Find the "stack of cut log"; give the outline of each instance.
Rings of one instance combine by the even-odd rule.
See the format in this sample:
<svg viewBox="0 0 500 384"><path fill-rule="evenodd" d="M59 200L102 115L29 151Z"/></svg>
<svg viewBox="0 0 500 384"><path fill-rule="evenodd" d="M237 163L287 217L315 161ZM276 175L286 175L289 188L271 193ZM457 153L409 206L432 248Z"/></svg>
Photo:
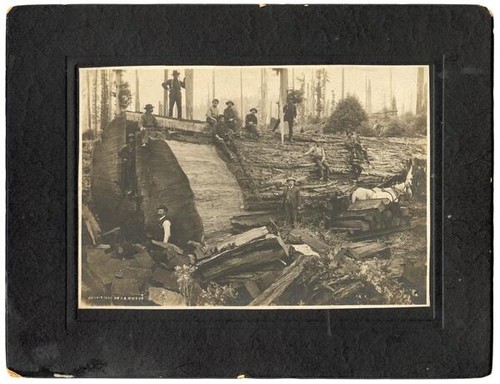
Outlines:
<svg viewBox="0 0 500 384"><path fill-rule="evenodd" d="M409 211L406 207L402 207L397 203L390 203L388 199L371 199L367 200L358 200L349 207L347 211L340 214L333 222L332 227L338 230L343 230L347 231L351 234L362 233L399 227L404 228L409 225L410 221Z"/></svg>

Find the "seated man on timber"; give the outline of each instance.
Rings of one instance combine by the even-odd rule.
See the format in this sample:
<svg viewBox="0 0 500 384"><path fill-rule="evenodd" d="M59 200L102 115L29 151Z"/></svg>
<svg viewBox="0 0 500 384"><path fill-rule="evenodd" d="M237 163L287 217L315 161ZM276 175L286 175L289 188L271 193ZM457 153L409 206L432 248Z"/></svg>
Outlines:
<svg viewBox="0 0 500 384"><path fill-rule="evenodd" d="M235 104L231 101L227 101L226 104L227 106L224 111L224 117L226 126L236 134L236 136L240 136L240 124L238 116L237 111L233 108Z"/></svg>
<svg viewBox="0 0 500 384"><path fill-rule="evenodd" d="M235 133L229 129L226 125L224 115L220 115L217 123L214 128L213 135L214 143L217 147L221 149L224 154L231 160L235 160L236 158L235 153L238 151L234 143L232 136Z"/></svg>
<svg viewBox="0 0 500 384"><path fill-rule="evenodd" d="M330 172L329 166L326 160L326 155L324 149L319 144L317 140L313 140L313 144L311 148L307 152L301 156L311 155L312 160L316 165L320 175L320 180L328 181Z"/></svg>
<svg viewBox="0 0 500 384"><path fill-rule="evenodd" d="M141 132L142 147L147 147L149 140L148 136L147 129L154 128L158 128L159 124L156 118L152 113L155 106L148 104L144 107L145 111L141 116L139 123L139 128Z"/></svg>
<svg viewBox="0 0 500 384"><path fill-rule="evenodd" d="M356 152L356 155L367 162L367 164L370 164L367 151L363 146L360 138L355 131L352 130L347 133L347 136L345 142L346 147L352 152Z"/></svg>
<svg viewBox="0 0 500 384"><path fill-rule="evenodd" d="M363 170L362 164L365 160L369 164L367 152L362 146L359 138L354 131L348 131L345 141L345 145L348 150L348 154L347 163L351 165L352 171L356 180L361 174Z"/></svg>
<svg viewBox="0 0 500 384"><path fill-rule="evenodd" d="M218 118L220 114L218 108L219 100L215 98L215 99L212 100L212 104L209 107L206 113L206 120L211 127L214 127L216 123L217 125Z"/></svg>
<svg viewBox="0 0 500 384"><path fill-rule="evenodd" d="M250 109L250 113L246 115L245 122L245 128L253 138L258 139L261 137L260 133L258 129L258 119L256 115L256 113L259 111L255 108L251 108L253 109Z"/></svg>

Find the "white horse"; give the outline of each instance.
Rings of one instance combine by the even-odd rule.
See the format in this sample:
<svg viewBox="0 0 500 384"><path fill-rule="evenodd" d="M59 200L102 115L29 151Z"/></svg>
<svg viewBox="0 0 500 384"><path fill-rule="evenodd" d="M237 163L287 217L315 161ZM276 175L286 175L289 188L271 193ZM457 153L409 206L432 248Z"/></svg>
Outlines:
<svg viewBox="0 0 500 384"><path fill-rule="evenodd" d="M372 189L361 188L361 187L355 190L352 195L352 203L354 203L358 200L377 199L387 199L391 202L397 202L402 195L405 194L410 198L412 197L412 192L411 188L412 182L412 167L410 167L405 182L400 183L387 188L380 188L376 187Z"/></svg>

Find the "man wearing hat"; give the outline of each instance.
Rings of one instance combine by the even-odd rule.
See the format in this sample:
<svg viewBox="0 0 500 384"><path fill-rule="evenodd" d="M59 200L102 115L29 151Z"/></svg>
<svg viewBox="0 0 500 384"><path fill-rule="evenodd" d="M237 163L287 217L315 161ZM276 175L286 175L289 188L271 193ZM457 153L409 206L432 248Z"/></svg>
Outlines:
<svg viewBox="0 0 500 384"><path fill-rule="evenodd" d="M283 195L283 206L285 213L286 223L290 224L294 227L298 217L298 212L301 202L300 196L300 192L299 188L295 185L296 179L292 177L286 179L286 184Z"/></svg>
<svg viewBox="0 0 500 384"><path fill-rule="evenodd" d="M212 104L208 109L206 115L206 120L211 127L212 127L217 123L220 113L218 108L219 100L215 98L215 99L212 100Z"/></svg>
<svg viewBox="0 0 500 384"><path fill-rule="evenodd" d="M158 234L155 236L155 240L165 243L168 243L171 233L171 224L167 217L168 209L165 205L161 205L157 209Z"/></svg>
<svg viewBox="0 0 500 384"><path fill-rule="evenodd" d="M185 81L180 81L179 78L180 73L176 69L173 72L173 79L170 79L162 83L162 87L169 92L169 117L173 117L173 108L175 103L177 106L177 118L180 119L182 118L182 91L181 93L182 88L185 88Z"/></svg>
<svg viewBox="0 0 500 384"><path fill-rule="evenodd" d="M304 156L311 155L312 160L316 165L320 175L320 179L323 179L324 181L328 181L330 172L329 166L326 160L326 155L324 150L325 149L321 147L316 139L314 139L313 144L309 150L304 154L300 156Z"/></svg>
<svg viewBox="0 0 500 384"><path fill-rule="evenodd" d="M127 142L126 146L121 149L118 153L118 155L121 160L120 185L124 195L132 196L136 192L135 163L135 134L130 132L127 136Z"/></svg>
<svg viewBox="0 0 500 384"><path fill-rule="evenodd" d="M154 107L152 104L146 104L144 108L145 112L141 116L139 123L139 127L141 132L141 136L142 146L145 147L147 146L149 141L147 131L148 128L156 128L160 126L155 116L152 114Z"/></svg>
<svg viewBox="0 0 500 384"><path fill-rule="evenodd" d="M259 139L260 135L259 131L258 130L258 120L256 114L258 112L256 108L252 108L251 110L250 108L250 113L246 115L245 122L245 128L250 134L250 135L256 139Z"/></svg>
<svg viewBox="0 0 500 384"><path fill-rule="evenodd" d="M218 120L214 127L213 136L214 144L232 161L236 159L235 153L238 151L233 141L232 136L233 132L226 126L225 121L224 115L220 114Z"/></svg>
<svg viewBox="0 0 500 384"><path fill-rule="evenodd" d="M226 126L230 129L239 137L238 116L236 110L232 107L234 107L234 103L230 100L226 102L227 106L224 111L224 117Z"/></svg>

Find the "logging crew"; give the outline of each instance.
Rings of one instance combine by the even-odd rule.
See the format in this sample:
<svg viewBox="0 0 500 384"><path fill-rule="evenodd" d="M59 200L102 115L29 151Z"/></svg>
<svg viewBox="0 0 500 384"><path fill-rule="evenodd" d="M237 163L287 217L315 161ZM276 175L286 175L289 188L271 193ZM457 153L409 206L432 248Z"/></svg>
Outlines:
<svg viewBox="0 0 500 384"><path fill-rule="evenodd" d="M256 115L256 113L259 111L255 108L251 108L253 109L250 109L250 113L246 115L245 120L245 128L250 134L250 135L256 139L259 139L260 135L260 133L258 129L258 119Z"/></svg>
<svg viewBox="0 0 500 384"><path fill-rule="evenodd" d="M127 137L127 142L126 146L121 149L118 153L118 155L121 160L121 166L120 181L122 191L125 195L132 196L136 190L135 181L135 133L129 133Z"/></svg>
<svg viewBox="0 0 500 384"><path fill-rule="evenodd" d="M235 154L237 150L232 137L233 131L228 128L226 124L224 115L220 115L217 124L215 124L213 132L213 137L214 143L217 147L221 149L224 154L231 160L235 160L236 157Z"/></svg>
<svg viewBox="0 0 500 384"><path fill-rule="evenodd" d="M169 117L173 117L173 112L174 104L178 105L177 106L177 118L180 119L182 118L182 88L185 88L185 78L182 82L178 79L180 74L177 70L173 70L173 79L170 79L163 83L162 84L163 88L169 91Z"/></svg>
<svg viewBox="0 0 500 384"><path fill-rule="evenodd" d="M290 177L286 180L286 184L283 195L283 206L285 214L286 222L294 226L298 218L298 212L300 205L301 201L300 196L300 192L299 188L295 184L296 180Z"/></svg>
<svg viewBox="0 0 500 384"><path fill-rule="evenodd" d="M159 124L155 116L152 114L154 107L152 104L146 104L144 108L145 112L141 116L139 122L139 126L141 133L141 137L142 147L146 147L148 145L149 141L147 130L149 128L158 128Z"/></svg>
<svg viewBox="0 0 500 384"><path fill-rule="evenodd" d="M212 128L217 122L220 114L218 107L219 101L219 100L215 98L215 99L212 100L212 104L209 107L206 113L206 120Z"/></svg>
<svg viewBox="0 0 500 384"><path fill-rule="evenodd" d="M226 102L227 106L224 111L224 117L226 126L230 129L239 137L238 116L237 111L233 108L235 104L231 101L230 100Z"/></svg>
<svg viewBox="0 0 500 384"><path fill-rule="evenodd" d="M315 139L311 147L306 153L301 156L311 155L312 160L316 165L320 175L320 179L323 179L324 181L328 181L330 172L329 166L326 160L326 155L324 150Z"/></svg>
<svg viewBox="0 0 500 384"><path fill-rule="evenodd" d="M283 112L284 116L283 117L284 121L288 123L289 133L289 141L293 143L293 129L294 119L296 118L297 114L297 109L295 105L290 98L288 98L287 103L283 108Z"/></svg>
<svg viewBox="0 0 500 384"><path fill-rule="evenodd" d="M164 243L168 243L171 233L171 223L167 218L168 208L164 205L160 205L157 209L158 235L157 233L156 240Z"/></svg>

